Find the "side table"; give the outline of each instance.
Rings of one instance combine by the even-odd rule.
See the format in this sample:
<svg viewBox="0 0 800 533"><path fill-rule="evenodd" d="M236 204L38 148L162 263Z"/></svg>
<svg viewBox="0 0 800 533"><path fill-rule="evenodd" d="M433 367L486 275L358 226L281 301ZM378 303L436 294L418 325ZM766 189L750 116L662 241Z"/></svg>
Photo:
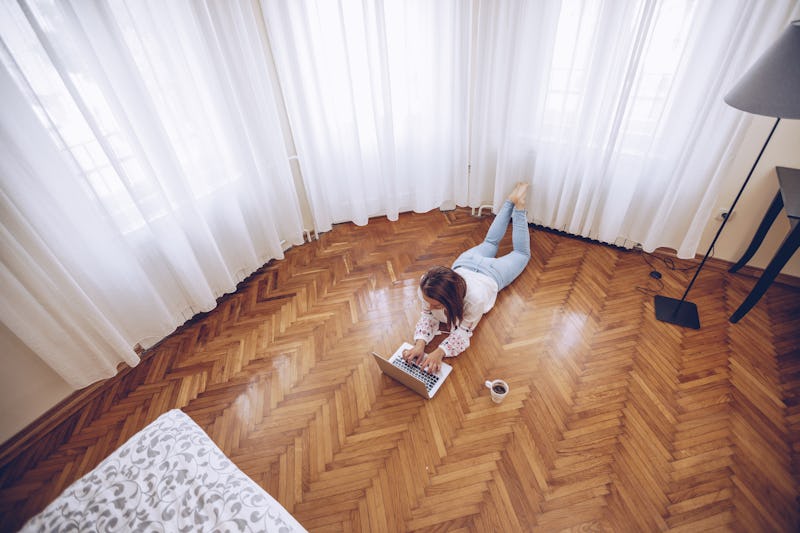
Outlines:
<svg viewBox="0 0 800 533"><path fill-rule="evenodd" d="M779 189L757 230L750 244L744 254L735 265L730 268L729 272L736 272L749 261L758 249L781 209L784 208L789 219L791 228L789 233L745 300L730 318L730 323L736 323L756 304L800 245L800 169L795 169L783 167L776 167L779 185Z"/></svg>

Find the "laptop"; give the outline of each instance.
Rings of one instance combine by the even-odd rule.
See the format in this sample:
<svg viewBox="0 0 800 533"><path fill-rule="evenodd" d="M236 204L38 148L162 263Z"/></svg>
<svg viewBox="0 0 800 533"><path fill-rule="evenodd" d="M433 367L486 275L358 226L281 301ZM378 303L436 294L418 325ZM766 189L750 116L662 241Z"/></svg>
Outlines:
<svg viewBox="0 0 800 533"><path fill-rule="evenodd" d="M383 372L427 399L432 399L452 370L452 366L442 362L440 371L436 373L429 373L418 365L405 361L402 357L403 350L414 348L410 343L404 343L388 360L376 352L371 353Z"/></svg>

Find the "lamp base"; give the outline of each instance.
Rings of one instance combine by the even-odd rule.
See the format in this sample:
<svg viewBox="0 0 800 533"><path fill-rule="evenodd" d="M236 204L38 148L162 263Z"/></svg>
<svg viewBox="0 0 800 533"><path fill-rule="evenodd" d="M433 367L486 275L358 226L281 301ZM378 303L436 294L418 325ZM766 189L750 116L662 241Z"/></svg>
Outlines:
<svg viewBox="0 0 800 533"><path fill-rule="evenodd" d="M661 321L671 323L683 327L695 329L700 329L700 322L696 304L686 301L656 295L654 298L656 318Z"/></svg>

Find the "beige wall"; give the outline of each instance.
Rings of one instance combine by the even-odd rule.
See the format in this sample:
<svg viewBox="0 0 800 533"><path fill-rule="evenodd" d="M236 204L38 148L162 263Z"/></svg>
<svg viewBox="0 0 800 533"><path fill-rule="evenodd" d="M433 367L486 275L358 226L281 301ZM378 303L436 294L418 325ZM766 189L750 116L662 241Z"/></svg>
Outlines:
<svg viewBox="0 0 800 533"><path fill-rule="evenodd" d="M0 361L2 368L0 375L0 442L6 441L73 392L69 385L43 362L4 325L0 322Z"/></svg>
<svg viewBox="0 0 800 533"><path fill-rule="evenodd" d="M733 213L715 246L714 257L734 262L743 254L778 189L777 177L775 173L775 166L800 168L800 120L783 119L778 126ZM767 137L776 119L760 116L753 116L741 148L729 168L717 204L717 209L730 207ZM758 251L747 265L765 269L789 230L788 220L783 211L771 228ZM705 230L698 253L704 255L721 222L712 217ZM800 278L800 251L794 255L783 269L781 273Z"/></svg>

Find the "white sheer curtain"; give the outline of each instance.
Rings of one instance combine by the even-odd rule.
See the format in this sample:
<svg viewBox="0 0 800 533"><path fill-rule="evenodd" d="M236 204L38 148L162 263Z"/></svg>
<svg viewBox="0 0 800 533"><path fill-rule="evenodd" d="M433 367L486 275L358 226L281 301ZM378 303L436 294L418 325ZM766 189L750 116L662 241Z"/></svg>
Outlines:
<svg viewBox="0 0 800 533"><path fill-rule="evenodd" d="M467 203L468 86L471 4L460 0L408 0L393 2L332 1L328 0L283 2L262 0L262 8L304 180L317 231L329 230L332 223L344 221L366 224L369 216L386 214L393 221L401 211L425 211L442 206Z"/></svg>
<svg viewBox="0 0 800 533"><path fill-rule="evenodd" d="M702 1L686 0L574 0L531 2L477 0L471 140L472 167L469 206L489 199L497 206L512 182L522 178L533 183L529 214L534 222L566 232L624 246L640 243L647 252L659 247L673 247L681 257L693 257L717 196L718 182L744 116L722 102L727 89L788 22L793 1L760 2L749 0Z"/></svg>
<svg viewBox="0 0 800 533"><path fill-rule="evenodd" d="M722 97L736 78L788 20L794 1L718 0L567 0L400 1L310 0L290 2L260 0L317 229L325 231L331 222L351 220L363 225L369 215L386 214L393 219L399 211L491 203L498 207L516 180L533 183L529 213L535 223L626 247L640 242L648 252L661 246L675 248L681 257L692 257L714 204L726 154L746 116L724 104Z"/></svg>
<svg viewBox="0 0 800 533"><path fill-rule="evenodd" d="M500 204L515 180L533 183L529 207L532 222L611 243L675 248L681 257L692 256L716 198L717 184L747 116L723 104L724 92L787 23L796 0L693 0L393 0L241 0L228 2L196 0L0 0L0 171L1 321L76 388L114 374L118 362L137 363L131 346L155 342L194 314L214 308L216 298L288 246L302 242L302 218L298 197L307 197L317 232L343 220L365 225L369 216L465 205ZM295 187L286 146L296 148L304 191Z"/></svg>
<svg viewBox="0 0 800 533"><path fill-rule="evenodd" d="M0 7L0 92L3 102L0 118L0 202L2 322L75 388L113 375L119 362L137 364L134 344L150 345L198 312L213 309L217 297L234 289L237 283L272 258L280 258L286 246L302 243L302 219L287 157L255 5L249 2L155 1L4 1Z"/></svg>

